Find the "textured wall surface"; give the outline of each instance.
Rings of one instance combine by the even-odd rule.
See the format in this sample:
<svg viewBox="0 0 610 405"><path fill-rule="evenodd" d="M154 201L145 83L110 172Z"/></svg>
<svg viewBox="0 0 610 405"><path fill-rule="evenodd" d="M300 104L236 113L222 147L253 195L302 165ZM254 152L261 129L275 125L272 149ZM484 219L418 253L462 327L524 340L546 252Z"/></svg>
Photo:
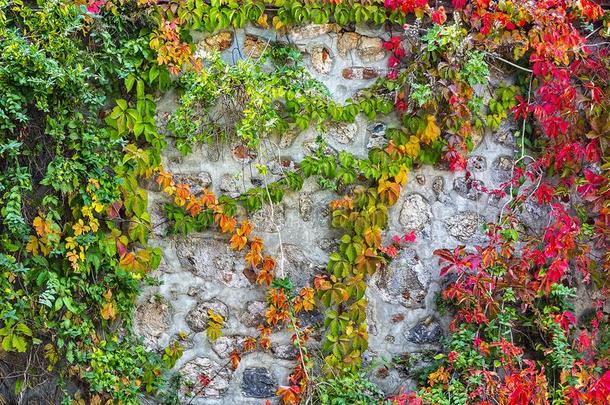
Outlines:
<svg viewBox="0 0 610 405"><path fill-rule="evenodd" d="M498 217L502 203L476 190L478 186L492 187L507 179L512 168L513 142L511 128L505 127L478 140L469 160L470 179L441 167L423 167L413 170L397 204L390 211L390 228L384 235L386 242L393 235L416 230L417 241L398 256L391 264L369 280L368 297L369 349L364 358L372 365L371 378L390 394L410 385L409 371L436 349L447 325L435 309L435 295L440 290L438 261L433 255L434 249L462 244L474 245L483 237L482 224ZM257 336L256 328L264 313L264 289L252 284L243 274L244 256L232 252L225 238L211 231L186 237L167 236L162 194L151 187L149 206L155 231L155 243L165 252L157 275L162 285L146 288L136 316L136 328L151 347L164 346L181 333L187 334L185 354L176 367L194 382L199 373L218 374L196 403L215 404L261 404L264 398L272 399L277 386L284 383L294 364L295 351L286 332L273 333L271 351L247 353L235 372L225 368L231 349L248 335ZM391 34L358 26L354 32L342 32L337 25L328 25L295 28L287 35L254 28L224 33L200 39L199 50L219 49L227 62L242 57L258 57L269 40L294 43L302 52L308 68L316 78L326 85L336 101L343 101L372 84L377 76L385 74L386 58L381 42ZM260 155L251 159L235 158L230 144L201 147L185 158L176 151L165 155L165 167L192 186L193 192L208 186L217 194L237 195L261 181L252 165L257 162L269 165L271 182L280 169L298 162L313 148L316 136L323 135L333 151L347 150L358 156L366 156L368 148L384 144L384 131L395 123L390 119L372 122L361 116L352 124L337 124L321 135L313 128L300 133L288 133L277 139L263 141ZM325 267L329 254L335 249L338 235L331 230L328 203L338 195L320 188L314 179L308 179L300 192L287 194L280 205L264 208L253 216L254 233L264 238L268 248L297 286L311 285L314 274ZM222 337L211 345L205 333L208 307L226 318ZM161 125L178 104L175 94L159 101L159 121ZM402 358L402 366L386 368L381 362L393 358ZM304 324L323 321L323 314L315 313L302 319ZM542 216L540 212L530 211L525 215Z"/></svg>

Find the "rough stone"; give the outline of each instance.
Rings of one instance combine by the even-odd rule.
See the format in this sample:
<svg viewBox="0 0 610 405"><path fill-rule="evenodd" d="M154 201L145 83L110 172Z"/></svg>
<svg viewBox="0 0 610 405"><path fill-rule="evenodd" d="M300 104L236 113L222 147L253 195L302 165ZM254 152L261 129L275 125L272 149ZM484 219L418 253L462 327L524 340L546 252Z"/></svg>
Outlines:
<svg viewBox="0 0 610 405"><path fill-rule="evenodd" d="M245 38L243 48L243 52L246 56L255 59L259 59L267 46L267 42L260 39L260 38L250 35L246 35Z"/></svg>
<svg viewBox="0 0 610 405"><path fill-rule="evenodd" d="M252 215L251 220L257 230L264 232L275 232L284 229L286 217L284 203L282 203L272 205L268 204L264 204L263 207Z"/></svg>
<svg viewBox="0 0 610 405"><path fill-rule="evenodd" d="M367 142L366 146L368 149L377 148L383 148L387 143L387 139L385 138L385 134L387 129L387 125L381 122L379 122L370 124L367 128Z"/></svg>
<svg viewBox="0 0 610 405"><path fill-rule="evenodd" d="M337 43L337 49L339 57L345 58L351 50L356 49L360 40L361 35L357 33L353 32L345 32L339 36Z"/></svg>
<svg viewBox="0 0 610 405"><path fill-rule="evenodd" d="M510 171L512 168L513 163L513 159L509 156L503 155L497 158L494 166L498 169L504 171Z"/></svg>
<svg viewBox="0 0 610 405"><path fill-rule="evenodd" d="M359 57L363 62L368 63L379 61L385 58L386 53L383 47L383 43L381 39L377 37L371 37L361 36L358 46L357 51Z"/></svg>
<svg viewBox="0 0 610 405"><path fill-rule="evenodd" d="M428 319L419 323L412 328L408 331L406 336L408 341L417 344L438 344L443 335L441 326L438 322L430 319Z"/></svg>
<svg viewBox="0 0 610 405"><path fill-rule="evenodd" d="M262 301L250 301L245 305L245 310L240 315L240 320L245 326L252 327L256 327L261 324L264 319L266 308L266 304Z"/></svg>
<svg viewBox="0 0 610 405"><path fill-rule="evenodd" d="M277 388L277 383L276 381L267 368L261 367L255 367L253 368L246 368L243 373L241 388L246 397L261 398L268 398L274 396Z"/></svg>
<svg viewBox="0 0 610 405"><path fill-rule="evenodd" d="M186 269L205 280L219 282L230 287L250 287L250 283L243 274L244 265L242 256L231 250L228 241L211 238L192 238L187 240L181 239L176 242L176 251L180 264Z"/></svg>
<svg viewBox="0 0 610 405"><path fill-rule="evenodd" d="M401 304L408 308L420 308L424 306L424 302L427 291L427 286L429 277L416 253L414 249L404 249L399 254L388 266L380 271L376 281L376 285L380 290L380 296L385 301L394 304Z"/></svg>
<svg viewBox="0 0 610 405"><path fill-rule="evenodd" d="M229 31L224 31L217 34L208 37L204 39L203 49L207 52L213 51L217 51L221 52L229 48L233 41L233 34Z"/></svg>
<svg viewBox="0 0 610 405"><path fill-rule="evenodd" d="M471 211L467 211L456 214L448 219L445 224L447 230L450 235L461 241L468 241L478 232L483 223L483 218L476 213Z"/></svg>
<svg viewBox="0 0 610 405"><path fill-rule="evenodd" d="M204 190L212 185L212 178L209 172L202 172L194 175L192 174L174 174L174 181L177 183L184 183L190 185L190 191L193 195L197 195L201 194Z"/></svg>
<svg viewBox="0 0 610 405"><path fill-rule="evenodd" d="M309 24L294 28L290 31L289 36L290 40L294 42L300 42L304 40L308 40L319 36L333 32L339 32L341 28L339 25L332 23L326 24Z"/></svg>
<svg viewBox="0 0 610 405"><path fill-rule="evenodd" d="M404 199L400 213L399 220L400 223L406 231L419 230L423 229L430 221L432 216L430 204L419 194L411 194Z"/></svg>
<svg viewBox="0 0 610 405"><path fill-rule="evenodd" d="M293 144L294 140L298 137L299 133L295 130L291 130L289 129L282 133L279 143L279 147L283 149L289 148Z"/></svg>
<svg viewBox="0 0 610 405"><path fill-rule="evenodd" d="M227 173L221 176L220 181L219 187L222 192L229 193L230 196L235 197L239 196L239 186L236 178L232 175Z"/></svg>
<svg viewBox="0 0 610 405"><path fill-rule="evenodd" d="M285 243L282 247L285 259L284 264L284 269L286 273L296 286L303 287L308 284L314 273L318 265L303 251L303 247L298 245Z"/></svg>
<svg viewBox="0 0 610 405"><path fill-rule="evenodd" d="M210 384L200 392L198 392L198 396L209 398L219 398L225 394L229 387L229 382L232 377L233 372L231 368L220 364L208 358L197 358L188 362L181 368L180 372L184 378L188 383L183 385L182 394L188 397L200 389L199 376L203 374L211 378ZM194 388L189 388L189 386Z"/></svg>
<svg viewBox="0 0 610 405"><path fill-rule="evenodd" d="M169 303L161 296L157 295L153 295L141 304L137 306L134 319L134 326L137 333L145 338L145 344L154 345L159 337L169 330L171 317Z"/></svg>
<svg viewBox="0 0 610 405"><path fill-rule="evenodd" d="M244 164L251 163L257 156L257 152L249 148L241 142L236 142L232 144L231 148L233 159L239 163Z"/></svg>
<svg viewBox="0 0 610 405"><path fill-rule="evenodd" d="M432 189L435 194L438 195L444 192L444 181L443 177L439 176L436 176L433 181L432 184Z"/></svg>
<svg viewBox="0 0 610 405"><path fill-rule="evenodd" d="M313 208L313 201L309 193L301 193L299 196L299 212L302 220L306 222L310 221L311 219Z"/></svg>
<svg viewBox="0 0 610 405"><path fill-rule="evenodd" d="M285 360L293 360L297 358L298 352L297 348L293 345L289 344L283 344L281 345L274 345L271 349L275 357Z"/></svg>
<svg viewBox="0 0 610 405"><path fill-rule="evenodd" d="M200 302L196 304L194 308L189 311L186 316L185 321L194 332L199 332L207 330L208 316L208 310L211 310L218 314L222 315L225 320L228 318L228 306L215 298L214 300L206 302Z"/></svg>
<svg viewBox="0 0 610 405"><path fill-rule="evenodd" d="M468 157L467 162L467 169L476 172L481 172L486 170L487 168L487 161L485 157L478 155L472 155Z"/></svg>
<svg viewBox="0 0 610 405"><path fill-rule="evenodd" d="M343 145L351 143L356 135L358 128L357 123L335 123L337 124L332 124L328 130L330 137L340 144L344 144Z"/></svg>
<svg viewBox="0 0 610 405"><path fill-rule="evenodd" d="M465 177L458 177L454 179L453 189L457 192L457 194L465 198L473 201L477 201L480 197L481 193L477 188L484 185L480 180L476 180L471 178L466 179Z"/></svg>
<svg viewBox="0 0 610 405"><path fill-rule="evenodd" d="M312 66L318 73L326 75L329 74L332 69L333 63L333 59L330 50L324 47L316 47L311 50L311 58Z"/></svg>

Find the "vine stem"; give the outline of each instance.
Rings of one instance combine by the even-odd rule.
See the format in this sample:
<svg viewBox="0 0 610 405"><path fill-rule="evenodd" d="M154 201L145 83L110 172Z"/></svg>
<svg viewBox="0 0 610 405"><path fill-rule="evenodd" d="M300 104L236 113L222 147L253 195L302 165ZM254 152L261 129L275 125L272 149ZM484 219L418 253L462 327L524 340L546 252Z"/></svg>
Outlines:
<svg viewBox="0 0 610 405"><path fill-rule="evenodd" d="M533 73L533 70L524 67L516 64L508 60L503 58L499 55L487 52L486 54L489 56L493 58L501 61L516 68L529 73Z"/></svg>
<svg viewBox="0 0 610 405"><path fill-rule="evenodd" d="M285 278L284 263L285 257L284 257L282 237L280 227L275 223L274 212L274 206L268 187L268 183L265 177L263 177L263 181L271 212L271 222L275 228L277 233L281 260L280 267L281 277ZM299 351L301 365L307 381L309 381L309 375L306 367L304 353L302 348L301 339L298 328L295 321L295 317L293 313L291 313L290 319L298 342L297 347ZM282 167L281 163L280 150L279 145L272 143L277 149L277 156L279 167ZM259 145L259 156L261 156L261 151Z"/></svg>

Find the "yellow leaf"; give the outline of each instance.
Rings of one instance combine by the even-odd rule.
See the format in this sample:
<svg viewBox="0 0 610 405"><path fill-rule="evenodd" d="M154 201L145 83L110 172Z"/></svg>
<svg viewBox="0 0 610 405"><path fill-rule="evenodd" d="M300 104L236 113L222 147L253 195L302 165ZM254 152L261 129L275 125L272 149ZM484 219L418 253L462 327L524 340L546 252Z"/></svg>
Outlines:
<svg viewBox="0 0 610 405"><path fill-rule="evenodd" d="M38 239L35 235L31 235L29 240L26 246L26 250L34 255L38 255Z"/></svg>
<svg viewBox="0 0 610 405"><path fill-rule="evenodd" d="M269 29L268 18L268 17L266 13L263 13L259 18L257 21L257 24L263 28L267 29L268 27Z"/></svg>
<svg viewBox="0 0 610 405"><path fill-rule="evenodd" d="M107 320L114 319L116 316L116 308L114 304L115 303L109 302L104 304L100 312L103 319Z"/></svg>
<svg viewBox="0 0 610 405"><path fill-rule="evenodd" d="M437 126L435 117L432 115L427 115L427 124L425 129L419 134L421 142L427 145L435 141L439 138L441 132L438 126Z"/></svg>

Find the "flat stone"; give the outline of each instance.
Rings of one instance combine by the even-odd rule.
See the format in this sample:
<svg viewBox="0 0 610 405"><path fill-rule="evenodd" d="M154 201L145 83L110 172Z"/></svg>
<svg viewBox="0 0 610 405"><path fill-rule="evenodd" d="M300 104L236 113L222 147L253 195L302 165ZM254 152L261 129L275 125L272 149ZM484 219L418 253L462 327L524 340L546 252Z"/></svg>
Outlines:
<svg viewBox="0 0 610 405"><path fill-rule="evenodd" d="M362 61L366 63L376 62L385 59L386 52L383 47L383 43L381 39L377 37L370 37L362 36L360 39L357 50L357 54Z"/></svg>
<svg viewBox="0 0 610 405"><path fill-rule="evenodd" d="M188 312L185 319L186 322L193 332L201 332L206 330L209 317L208 316L208 310L211 310L218 314L222 315L226 321L228 317L228 308L225 304L215 298L214 300L205 302L198 302L193 309Z"/></svg>
<svg viewBox="0 0 610 405"><path fill-rule="evenodd" d="M432 320L428 320L419 323L411 329L406 333L407 340L413 343L418 344L438 344L443 335L442 330L440 324L436 321Z"/></svg>
<svg viewBox="0 0 610 405"><path fill-rule="evenodd" d="M479 232L481 227L483 224L483 218L475 212L469 211L456 214L448 219L445 224L445 226L449 234L461 241L468 241Z"/></svg>
<svg viewBox="0 0 610 405"><path fill-rule="evenodd" d="M255 367L253 368L246 368L243 373L241 386L244 396L255 398L269 398L274 396L277 389L277 383L276 381L267 368L261 367Z"/></svg>
<svg viewBox="0 0 610 405"><path fill-rule="evenodd" d="M404 199L400 213L399 220L405 231L417 231L422 229L430 222L432 215L430 204L419 194L411 194Z"/></svg>
<svg viewBox="0 0 610 405"><path fill-rule="evenodd" d="M182 392L187 398L197 393L197 396L208 398L219 398L225 394L229 387L229 382L233 375L233 371L231 367L227 367L216 362L208 358L197 358L186 363L180 370L185 382L182 387ZM200 375L204 375L211 379L210 384L202 390L199 381Z"/></svg>

